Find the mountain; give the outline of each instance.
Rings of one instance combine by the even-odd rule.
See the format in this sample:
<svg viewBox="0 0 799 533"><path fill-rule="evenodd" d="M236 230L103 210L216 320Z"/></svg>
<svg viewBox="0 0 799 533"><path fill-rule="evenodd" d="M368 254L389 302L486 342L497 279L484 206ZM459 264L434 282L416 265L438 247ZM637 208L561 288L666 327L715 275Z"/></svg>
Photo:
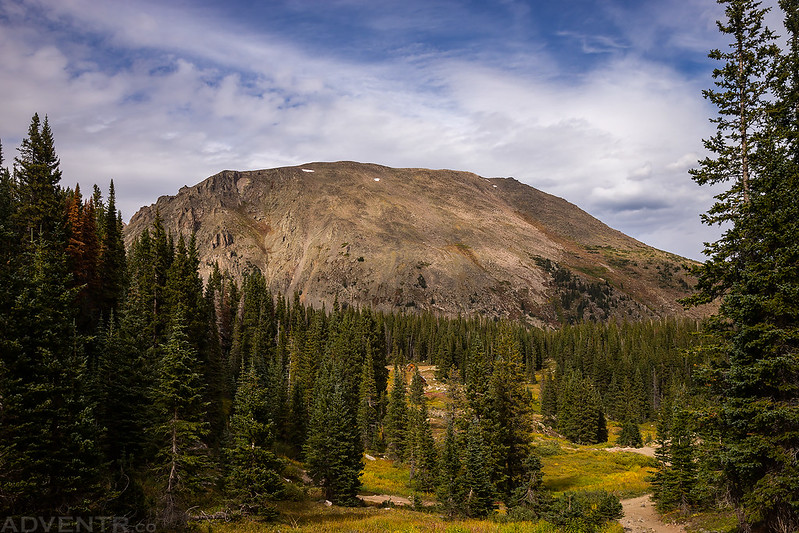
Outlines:
<svg viewBox="0 0 799 533"><path fill-rule="evenodd" d="M273 292L290 295L299 290L304 302L317 306L334 302L385 309L429 310L447 315L479 313L491 317L523 318L538 325L579 319L646 318L703 313L699 310L684 311L675 300L686 295L693 281L688 272L689 260L650 247L607 226L569 202L508 178L485 178L471 173L447 170L397 169L373 164L335 162L244 172L224 171L138 211L126 226L125 237L128 245L160 215L167 230L186 235L195 232L203 277L209 275L214 263L237 277L251 267L263 271Z"/></svg>

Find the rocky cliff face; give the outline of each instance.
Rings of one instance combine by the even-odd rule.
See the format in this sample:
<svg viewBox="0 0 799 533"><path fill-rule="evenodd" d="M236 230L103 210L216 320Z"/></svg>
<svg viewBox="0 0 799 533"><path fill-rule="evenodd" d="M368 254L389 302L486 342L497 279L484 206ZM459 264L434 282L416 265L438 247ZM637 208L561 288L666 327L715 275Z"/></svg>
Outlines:
<svg viewBox="0 0 799 533"><path fill-rule="evenodd" d="M261 269L275 293L291 294L296 290L307 303L318 306L338 300L342 303L386 309L430 310L450 315L479 313L491 317L523 318L537 324L582 318L608 319L612 317L633 319L686 314L675 301L688 293L689 280L685 259L654 249L610 228L568 202L507 178L484 178L470 173L445 170L395 169L369 164L338 162L246 172L224 171L194 186L182 188L176 196L163 197L134 215L125 230L128 245L160 214L168 230L186 235L195 232L204 276L209 275L214 263L238 276L251 267Z"/></svg>

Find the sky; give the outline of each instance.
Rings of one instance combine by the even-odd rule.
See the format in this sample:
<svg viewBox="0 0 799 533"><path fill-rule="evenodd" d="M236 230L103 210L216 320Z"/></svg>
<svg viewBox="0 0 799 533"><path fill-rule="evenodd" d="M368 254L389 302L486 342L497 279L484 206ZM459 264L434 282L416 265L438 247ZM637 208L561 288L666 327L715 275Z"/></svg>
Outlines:
<svg viewBox="0 0 799 533"><path fill-rule="evenodd" d="M105 191L113 178L125 221L141 207L225 169L250 170L322 161L352 160L401 167L443 168L470 171L486 177L510 177L574 203L607 224L657 248L701 261L703 242L716 240L721 230L701 225L700 216L712 203L713 189L694 185L688 172L704 155L702 139L712 135L715 109L702 98L702 90L712 87L710 49L728 46L714 24L724 13L714 0L265 0L0 0L0 137L8 167L35 112L49 117L66 187L79 183L85 193L96 183ZM771 27L781 32L780 16L775 12L768 18Z"/></svg>

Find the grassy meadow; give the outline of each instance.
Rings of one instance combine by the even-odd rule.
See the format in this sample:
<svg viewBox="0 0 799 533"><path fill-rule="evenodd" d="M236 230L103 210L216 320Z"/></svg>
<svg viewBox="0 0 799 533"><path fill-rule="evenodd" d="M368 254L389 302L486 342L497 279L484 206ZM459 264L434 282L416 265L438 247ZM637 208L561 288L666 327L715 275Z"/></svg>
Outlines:
<svg viewBox="0 0 799 533"><path fill-rule="evenodd" d="M494 520L446 520L434 506L435 493L417 494L427 508L418 511L406 504L416 493L408 484L410 476L408 467L377 455L365 457L360 494L367 499L362 507L351 508L326 505L317 489L310 489L308 500L295 502L280 502L276 505L281 514L276 522L269 523L250 520L205 522L198 524L200 531L236 533L283 531L315 532L384 531L416 532L427 531L452 533L465 532L526 532L555 533L559 529L546 522L504 522L504 510L500 509ZM536 434L531 436L543 462L545 486L555 493L604 489L613 492L621 499L643 495L650 491L647 479L651 475L654 460L641 454L625 451L608 451L614 444L619 427L611 422L609 426L609 442L601 445L579 446L562 439ZM442 389L435 381L432 367L421 367L428 382L427 398L434 427L442 430L445 424L435 414L445 411L448 401ZM532 384L533 409L537 411L539 387ZM605 533L623 533L621 526L614 523L605 528ZM642 435L655 434L651 425L641 425Z"/></svg>

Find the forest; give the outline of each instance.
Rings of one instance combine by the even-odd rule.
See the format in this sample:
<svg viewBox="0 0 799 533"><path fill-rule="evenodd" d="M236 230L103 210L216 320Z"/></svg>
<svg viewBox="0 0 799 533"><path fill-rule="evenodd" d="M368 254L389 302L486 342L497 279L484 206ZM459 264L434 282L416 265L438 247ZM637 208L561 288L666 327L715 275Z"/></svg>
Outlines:
<svg viewBox="0 0 799 533"><path fill-rule="evenodd" d="M733 531L799 531L799 224L799 2L782 0L788 45L781 48L763 22L766 11L755 1L725 0L726 20L718 24L732 46L709 54L723 65L713 72L717 87L704 95L718 110L716 135L704 141L709 155L691 172L698 185L726 184L703 219L724 228L720 240L707 244L707 261L695 269L699 284L684 306L718 301L719 312L702 323L672 319L634 323L578 323L547 331L508 321L358 309L334 302L330 309L304 306L301 294L272 294L257 269L237 280L216 268L207 281L200 278L194 236L168 234L159 218L126 250L112 181L106 197L97 185L89 196L61 185L60 163L48 119L35 114L9 170L0 154L0 505L4 531L19 531L28 517L69 517L71 530L93 517L124 517L124 524L147 524L162 530L199 529L198 519L220 509L228 517L266 523L280 520L282 503L317 497L334 506L357 506L365 458L380 455L406 467L410 489L435 499L432 511L449 520L464 517L536 524L540 531L605 531L622 514L618 494L611 491L553 491L544 487L542 458L548 453L538 435L555 434L578 446L607 442L610 420L621 426L616 445L642 446L641 423L656 423L656 455L651 484L659 511L685 517L698 512L720 512L735 518ZM433 405L418 369L421 364L435 366L437 381L447 386L442 403ZM440 411L443 427L432 427L432 408Z"/></svg>
<svg viewBox="0 0 799 533"><path fill-rule="evenodd" d="M652 420L662 404L689 381L698 324L687 321L603 325L587 323L550 332L511 322L405 313L389 314L334 304L330 310L305 307L299 295L270 294L262 273L253 270L238 281L216 268L205 283L199 276L194 237L168 234L159 218L126 251L112 182L106 199L96 186L91 196L60 186L59 162L48 120L34 115L12 172L2 170L3 280L2 440L5 451L0 458L0 501L7 516L120 516L170 529L186 528L197 505L221 504L247 516L276 519L279 501L303 497L302 484L286 477L292 461L298 461L326 500L339 505L357 505L364 452L381 454L410 468L409 484L421 493L434 493L445 516L488 517L501 504L519 519L546 519L561 525L584 517L542 488L541 462L531 438L535 422L530 385L545 367L541 408L550 424L576 443L607 441L605 414L635 424ZM437 377L449 386L445 430L434 438L422 377L409 363L435 365ZM619 516L618 498L610 493L591 493L583 506L601 505L594 527Z"/></svg>

